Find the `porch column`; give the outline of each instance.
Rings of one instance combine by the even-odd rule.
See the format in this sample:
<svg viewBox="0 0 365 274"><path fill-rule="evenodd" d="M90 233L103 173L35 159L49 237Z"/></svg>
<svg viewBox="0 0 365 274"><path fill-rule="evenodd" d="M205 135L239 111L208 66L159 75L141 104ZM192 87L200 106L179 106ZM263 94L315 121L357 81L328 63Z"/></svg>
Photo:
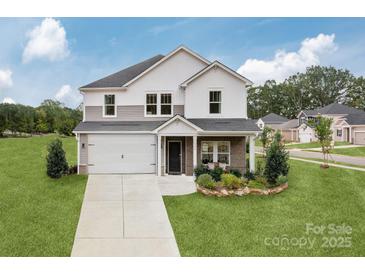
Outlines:
<svg viewBox="0 0 365 274"><path fill-rule="evenodd" d="M158 135L157 138L157 176L161 176L161 135Z"/></svg>
<svg viewBox="0 0 365 274"><path fill-rule="evenodd" d="M349 142L352 143L352 129L350 125L349 130Z"/></svg>
<svg viewBox="0 0 365 274"><path fill-rule="evenodd" d="M249 170L252 172L256 171L255 170L255 136L250 136L249 139Z"/></svg>
<svg viewBox="0 0 365 274"><path fill-rule="evenodd" d="M197 166L197 136L193 136L193 168L195 169Z"/></svg>

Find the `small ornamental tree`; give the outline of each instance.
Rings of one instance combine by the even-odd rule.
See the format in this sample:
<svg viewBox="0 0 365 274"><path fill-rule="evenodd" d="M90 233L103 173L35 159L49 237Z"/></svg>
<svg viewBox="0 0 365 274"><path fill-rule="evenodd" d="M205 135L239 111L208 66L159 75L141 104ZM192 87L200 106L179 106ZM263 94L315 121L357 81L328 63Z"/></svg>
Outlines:
<svg viewBox="0 0 365 274"><path fill-rule="evenodd" d="M268 146L269 146L272 141L273 136L274 132L274 130L272 128L268 127L265 126L260 136L260 140L262 144L263 150L264 155L266 155L266 151Z"/></svg>
<svg viewBox="0 0 365 274"><path fill-rule="evenodd" d="M48 147L47 164L47 175L52 178L60 178L62 175L67 174L68 170L68 164L66 160L65 153L62 146L62 143L58 138L50 143Z"/></svg>
<svg viewBox="0 0 365 274"><path fill-rule="evenodd" d="M328 162L329 154L330 152L332 139L333 131L331 130L332 118L327 118L322 116L318 116L314 125L315 135L319 142L320 143L323 156L323 161L324 161L323 165L320 166L325 168L329 168Z"/></svg>
<svg viewBox="0 0 365 274"><path fill-rule="evenodd" d="M289 156L288 152L287 152L283 143L281 133L277 132L274 137L267 151L266 159L266 163L264 171L264 175L270 184L276 184L277 179L280 175L287 176L289 170L289 166L288 162Z"/></svg>

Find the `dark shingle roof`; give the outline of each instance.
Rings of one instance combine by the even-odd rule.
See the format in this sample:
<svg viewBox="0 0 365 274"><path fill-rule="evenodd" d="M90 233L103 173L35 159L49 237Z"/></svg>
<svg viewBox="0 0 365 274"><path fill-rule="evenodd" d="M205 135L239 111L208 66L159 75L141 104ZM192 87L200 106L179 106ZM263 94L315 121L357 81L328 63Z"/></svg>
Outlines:
<svg viewBox="0 0 365 274"><path fill-rule="evenodd" d="M82 88L94 88L115 87L121 87L128 82L133 79L146 70L159 61L165 56L161 55L156 55L156 56L129 67L110 75L103 78L81 87Z"/></svg>
<svg viewBox="0 0 365 274"><path fill-rule="evenodd" d="M152 131L167 121L124 121L122 122L80 122L78 126L73 130L76 132L88 132L93 131L99 132L126 131ZM260 131L256 124L252 120L248 119L187 119L191 122L202 129L206 131Z"/></svg>
<svg viewBox="0 0 365 274"><path fill-rule="evenodd" d="M189 119L187 120L191 122L202 129L206 131L260 131L260 130L253 120L249 119L243 119L237 118L235 119Z"/></svg>
<svg viewBox="0 0 365 274"><path fill-rule="evenodd" d="M284 123L280 125L280 129L288 129L295 128L299 127L299 124L298 119L291 119L293 120L289 120L289 121Z"/></svg>
<svg viewBox="0 0 365 274"><path fill-rule="evenodd" d="M98 131L152 131L166 121L124 121L122 122L80 122L73 131L79 132Z"/></svg>
<svg viewBox="0 0 365 274"><path fill-rule="evenodd" d="M307 115L329 114L360 114L364 113L363 111L356 109L342 104L334 103L333 103L326 106L312 110L308 110L304 111L306 114Z"/></svg>
<svg viewBox="0 0 365 274"><path fill-rule="evenodd" d="M365 125L365 112L361 114L350 114L345 117L346 121L349 125Z"/></svg>
<svg viewBox="0 0 365 274"><path fill-rule="evenodd" d="M289 121L288 119L284 117L274 113L271 113L261 118L262 121L268 124L280 124Z"/></svg>

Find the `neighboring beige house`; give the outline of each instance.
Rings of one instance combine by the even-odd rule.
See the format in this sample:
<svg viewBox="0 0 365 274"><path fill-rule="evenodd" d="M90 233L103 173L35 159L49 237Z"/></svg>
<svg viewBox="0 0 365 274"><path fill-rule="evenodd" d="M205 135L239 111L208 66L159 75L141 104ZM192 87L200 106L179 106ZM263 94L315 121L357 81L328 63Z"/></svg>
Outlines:
<svg viewBox="0 0 365 274"><path fill-rule="evenodd" d="M287 142L299 142L299 124L298 119L291 119L285 123L281 124L279 129L283 137L283 140Z"/></svg>
<svg viewBox="0 0 365 274"><path fill-rule="evenodd" d="M258 119L256 123L260 129L263 129L265 126L273 129L277 129L281 126L280 125L289 121L287 118L274 113L270 113Z"/></svg>
<svg viewBox="0 0 365 274"><path fill-rule="evenodd" d="M302 128L302 130L299 129L299 138L300 142L306 142L315 141L314 130L310 128L306 123L310 120L314 120L319 115L333 119L332 127L333 133L333 141L346 141L355 144L365 144L365 112L348 106L336 103L333 103L324 107L312 110L301 111L298 115L298 122Z"/></svg>
<svg viewBox="0 0 365 274"><path fill-rule="evenodd" d="M246 159L245 146L248 141L250 145L250 170L254 170L255 156L254 149L255 139L260 131L255 122L247 117L247 88L253 82L217 61L211 62L184 46L181 46L165 56L158 55L149 59L79 88L83 96L84 115L83 120L74 130L78 142L78 172L86 174L95 173L150 173L158 175L173 174L193 175L193 168L200 164L219 165L227 169L238 169L243 173L246 168Z"/></svg>

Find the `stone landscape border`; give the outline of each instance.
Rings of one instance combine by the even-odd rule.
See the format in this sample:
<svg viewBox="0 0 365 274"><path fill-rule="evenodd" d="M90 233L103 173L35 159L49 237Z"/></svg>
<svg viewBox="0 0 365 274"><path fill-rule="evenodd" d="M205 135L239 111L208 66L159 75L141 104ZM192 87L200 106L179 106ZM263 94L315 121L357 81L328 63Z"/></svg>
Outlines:
<svg viewBox="0 0 365 274"><path fill-rule="evenodd" d="M288 183L286 183L275 187L266 189L251 188L247 187L231 190L225 188L213 189L208 189L197 185L197 191L207 196L225 197L230 196L242 196L251 194L258 195L271 195L280 193L286 189L288 188Z"/></svg>

